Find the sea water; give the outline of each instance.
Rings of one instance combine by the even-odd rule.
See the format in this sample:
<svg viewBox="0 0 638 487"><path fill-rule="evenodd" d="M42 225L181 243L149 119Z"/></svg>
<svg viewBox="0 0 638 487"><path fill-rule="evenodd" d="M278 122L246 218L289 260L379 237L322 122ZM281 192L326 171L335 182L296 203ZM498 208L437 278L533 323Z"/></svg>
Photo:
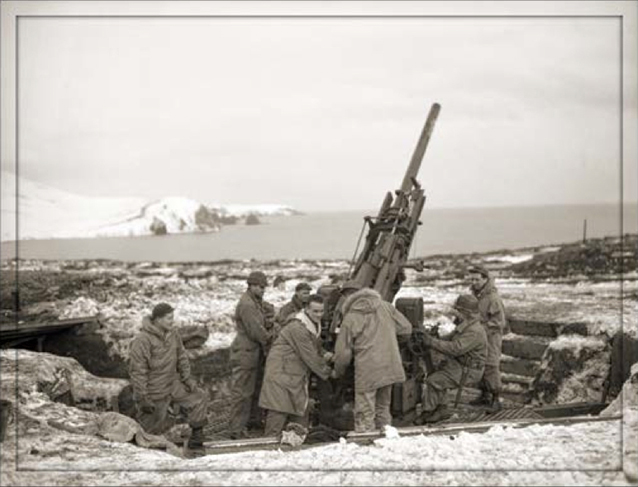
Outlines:
<svg viewBox="0 0 638 487"><path fill-rule="evenodd" d="M229 225L214 233L135 237L123 237L80 239L31 240L1 243L2 259L13 258L17 254L22 259L111 259L127 261L216 261L226 259L351 259L355 253L366 215L376 216L376 211L317 212L287 217L263 217L260 225ZM586 221L586 238L619 236L623 233L638 233L637 204L628 204L623 207L621 228L621 206L612 204L574 205L461 209L431 209L426 206L422 212L420 225L410 253L411 258L439 254L479 252L572 242L582 240Z"/></svg>

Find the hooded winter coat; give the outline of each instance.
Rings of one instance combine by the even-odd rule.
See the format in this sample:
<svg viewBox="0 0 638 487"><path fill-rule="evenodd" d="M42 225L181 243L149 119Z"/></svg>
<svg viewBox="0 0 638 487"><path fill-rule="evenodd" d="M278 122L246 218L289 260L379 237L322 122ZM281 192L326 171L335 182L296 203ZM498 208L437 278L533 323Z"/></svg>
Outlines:
<svg viewBox="0 0 638 487"><path fill-rule="evenodd" d="M262 301L257 299L247 290L241 297L237 305L235 313L235 321L237 334L232 343L230 349L230 360L244 369L252 369L259 367L260 353L260 348L266 350L269 344L270 337L265 327L265 317L262 305Z"/></svg>
<svg viewBox="0 0 638 487"><path fill-rule="evenodd" d="M396 335L409 335L412 331L412 325L392 304L383 300L377 291L370 289L361 289L345 299L342 309L343 318L335 347L334 364L336 376L342 376L354 356L355 378L355 392L369 392L391 384L406 381Z"/></svg>
<svg viewBox="0 0 638 487"><path fill-rule="evenodd" d="M130 380L136 399L140 400L145 397L153 402L164 399L170 395L176 381L184 382L190 378L190 363L179 333L174 329L164 332L154 325L149 317L143 317L141 330L131 344L129 352L129 370Z"/></svg>
<svg viewBox="0 0 638 487"><path fill-rule="evenodd" d="M493 278L489 278L484 287L479 292L472 290L479 302L479 313L481 322L485 329L487 334L488 346L486 365L498 366L500 362L502 343L502 338L506 325L506 320L504 307L501 299L495 286Z"/></svg>
<svg viewBox="0 0 638 487"><path fill-rule="evenodd" d="M259 400L259 407L298 416L303 416L308 405L309 394L308 388L311 371L325 380L330 376L331 368L323 357L320 338L320 326L313 323L303 311L289 319L270 349L266 362L264 378Z"/></svg>

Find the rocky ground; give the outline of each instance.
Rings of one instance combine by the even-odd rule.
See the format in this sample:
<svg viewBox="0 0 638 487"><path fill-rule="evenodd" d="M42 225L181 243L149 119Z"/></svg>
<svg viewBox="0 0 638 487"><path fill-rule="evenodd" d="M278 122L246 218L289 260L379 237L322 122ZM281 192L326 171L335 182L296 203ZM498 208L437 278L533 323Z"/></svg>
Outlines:
<svg viewBox="0 0 638 487"><path fill-rule="evenodd" d="M150 451L131 444L108 441L99 434L99 416L116 408L117 394L127 384L125 361L128 345L139 328L142 318L159 300L175 305L177 324L189 342L189 354L201 384L208 388L213 406L227 402L227 348L233 337L233 310L250 270L263 270L274 285L268 288L264 298L279 308L289 299L297 282L307 280L313 287L342 281L348 274L348 261L232 261L170 264L103 261L2 261L2 320L5 324L97 315L100 323L92 329L45 340L44 350L78 358L79 363L44 354L20 355L19 362L15 351L2 352L2 397L19 406L24 414L12 417L18 428L10 428L2 453L2 465L42 466L76 472L57 479L55 485L179 484L203 485L214 480L197 472L185 472L175 477L154 470L181 468L175 451ZM483 263L493 272L510 320L511 332L505 337L502 367L512 400L545 403L610 400L618 393L627 372L610 393L609 378L615 338L621 330L628 337L638 338L638 274L636 270L638 235L628 235L622 243L619 238L593 239L587 242L476 254L431 256L423 260L427 268L421 273L410 270L398 297L423 297L426 324L433 324L458 293L465 291L464 270L471 263ZM555 432L564 446L577 437L585 442L584 453L573 452L577 463L559 459L557 467L585 470L592 458L617 471L620 464L610 459L616 455L620 458L618 425L609 424ZM433 463L420 462L399 467L413 471L406 484L461 484L469 478L432 474ZM327 473L311 477L315 484L353 484L391 481L391 477ZM237 473L225 479L216 477L215 483L299 483L298 474L279 476ZM127 464L153 472L138 475L130 472L112 474L103 482L79 471L89 468L106 469L113 457L119 470ZM344 470L383 468L384 446L343 465ZM565 477L564 484L616 484L623 476L590 474ZM3 467L3 485L31 485L44 478L42 473L19 474ZM301 460L301 464L318 468L344 453L336 451ZM490 474L481 483L520 484L522 476ZM217 461L189 460L187 470L206 470ZM535 451L544 451L542 430L530 435ZM494 449L499 436L478 440L482 448ZM535 452L528 469L543 469L543 462ZM523 483L552 483L552 475L539 476ZM234 457L224 459L232 471L242 463ZM439 449L445 446L438 443L420 446ZM270 465L274 457L265 455L263 461ZM370 455L380 460L379 465L369 460ZM431 470L427 476L413 472ZM273 463L281 468L288 460Z"/></svg>

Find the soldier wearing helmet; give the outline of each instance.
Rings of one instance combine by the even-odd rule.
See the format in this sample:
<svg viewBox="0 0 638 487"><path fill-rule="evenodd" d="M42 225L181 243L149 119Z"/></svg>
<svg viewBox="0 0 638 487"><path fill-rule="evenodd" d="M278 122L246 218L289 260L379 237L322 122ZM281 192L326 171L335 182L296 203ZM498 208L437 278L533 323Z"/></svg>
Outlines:
<svg viewBox="0 0 638 487"><path fill-rule="evenodd" d="M232 438L238 438L247 436L247 428L253 404L257 402L259 394L258 382L260 370L264 363L266 351L270 343L271 338L267 328L263 297L267 282L266 274L259 271L253 271L247 278L247 289L241 297L235 311L236 336L231 345L230 352L230 362L232 375L231 396L231 414L229 420L229 433Z"/></svg>
<svg viewBox="0 0 638 487"><path fill-rule="evenodd" d="M446 355L446 360L442 368L428 375L423 385L422 408L422 414L415 422L415 424L433 423L449 418L451 414L445 402L447 390L477 383L482 378L487 354L487 337L484 329L480 322L478 300L473 295L465 294L457 297L449 312L456 326L451 335L445 340L438 339L426 334L423 338L423 344Z"/></svg>

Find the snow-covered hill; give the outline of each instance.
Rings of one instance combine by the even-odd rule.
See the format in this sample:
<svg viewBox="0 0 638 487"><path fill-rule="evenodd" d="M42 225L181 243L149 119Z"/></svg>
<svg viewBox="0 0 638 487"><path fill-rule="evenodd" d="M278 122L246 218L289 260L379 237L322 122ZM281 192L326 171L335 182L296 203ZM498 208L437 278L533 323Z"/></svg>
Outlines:
<svg viewBox="0 0 638 487"><path fill-rule="evenodd" d="M124 236L135 236L218 231L222 224L246 217L251 214L258 216L287 216L300 213L290 207L282 205L220 205L210 206L191 199L180 197L169 197L154 201L141 198L90 197L71 193L23 178L18 179L18 195L16 199L16 177L14 173L2 171L2 201L1 241L16 240L16 213L18 217L18 239L82 238Z"/></svg>
<svg viewBox="0 0 638 487"><path fill-rule="evenodd" d="M101 227L95 231L95 236L134 236L151 234L160 235L164 234L185 233L218 231L221 227L217 214L195 200L178 197L168 197L150 203L143 206L139 214L114 224Z"/></svg>
<svg viewBox="0 0 638 487"><path fill-rule="evenodd" d="M300 215L300 212L288 206L275 204L249 205L232 204L226 205L213 204L208 207L217 212L221 216L232 216L242 218L252 214L256 216L287 216Z"/></svg>
<svg viewBox="0 0 638 487"><path fill-rule="evenodd" d="M18 179L18 195L16 199L16 177L14 173L2 171L1 189L2 229L1 237L3 241L16 239L16 203L20 239L90 237L95 235L95 231L100 227L133 217L139 212L139 208L145 204L145 200L140 198L109 198L87 197L59 190L55 188L23 178Z"/></svg>

